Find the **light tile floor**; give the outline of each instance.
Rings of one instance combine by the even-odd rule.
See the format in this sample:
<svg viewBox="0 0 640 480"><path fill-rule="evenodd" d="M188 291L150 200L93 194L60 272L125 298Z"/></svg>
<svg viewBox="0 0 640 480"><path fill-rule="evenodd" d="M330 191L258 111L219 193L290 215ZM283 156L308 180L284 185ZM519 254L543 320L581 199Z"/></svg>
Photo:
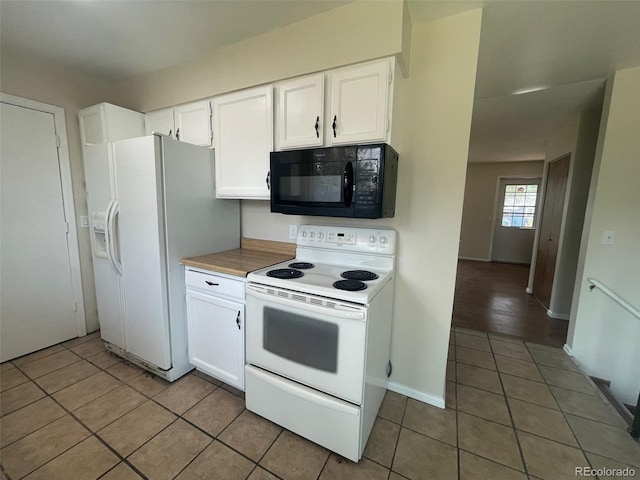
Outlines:
<svg viewBox="0 0 640 480"><path fill-rule="evenodd" d="M562 350L518 341L510 338L456 328L451 335L446 390L447 408L443 410L388 391L361 462L354 464L244 409L243 393L194 371L171 385L106 353L96 333L2 364L1 383L0 453L3 479L66 479L246 479L406 479L574 479L574 467L613 468L632 467L640 476L640 445L631 439L622 420Z"/></svg>

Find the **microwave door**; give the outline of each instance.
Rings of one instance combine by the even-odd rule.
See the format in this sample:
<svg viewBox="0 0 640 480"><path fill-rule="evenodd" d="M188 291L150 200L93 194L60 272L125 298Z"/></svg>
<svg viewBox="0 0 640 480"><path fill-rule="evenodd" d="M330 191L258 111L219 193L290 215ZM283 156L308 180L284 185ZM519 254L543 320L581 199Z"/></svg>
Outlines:
<svg viewBox="0 0 640 480"><path fill-rule="evenodd" d="M311 215L342 216L352 216L354 208L353 186L355 177L353 162L347 161L323 160L319 161L310 155L299 155L282 159L277 155L273 155L271 163L272 191L271 196L271 211L290 214Z"/></svg>

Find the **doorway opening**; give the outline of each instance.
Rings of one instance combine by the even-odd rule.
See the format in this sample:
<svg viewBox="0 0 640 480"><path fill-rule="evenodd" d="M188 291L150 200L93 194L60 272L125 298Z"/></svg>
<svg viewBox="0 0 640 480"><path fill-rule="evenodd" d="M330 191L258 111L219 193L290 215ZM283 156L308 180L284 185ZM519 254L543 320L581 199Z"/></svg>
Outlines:
<svg viewBox="0 0 640 480"><path fill-rule="evenodd" d="M452 324L456 327L509 336L523 340L561 348L566 340L568 321L548 317L548 309L528 289L533 274L530 270L534 253L539 250L535 240L537 231L550 222L542 219L554 216L548 210L545 214L548 179L543 184L544 161L538 161L526 166L513 164L479 165L469 164L465 197L465 212L469 213L466 219L463 213L463 233L461 239L461 254L458 265ZM479 184L484 183L483 190L493 189L493 209L486 205L484 212L491 212L485 219L484 231L472 222L471 215L480 216L474 204L482 201ZM481 255L464 256L468 252L473 252L473 243L480 244L483 234L486 238L484 259ZM551 212L558 210L562 218L562 205Z"/></svg>

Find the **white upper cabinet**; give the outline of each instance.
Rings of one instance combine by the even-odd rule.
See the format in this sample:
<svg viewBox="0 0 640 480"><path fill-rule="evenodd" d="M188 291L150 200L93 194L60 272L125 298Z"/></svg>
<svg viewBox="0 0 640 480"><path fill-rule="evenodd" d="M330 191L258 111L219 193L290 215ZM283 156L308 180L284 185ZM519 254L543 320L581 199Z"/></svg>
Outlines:
<svg viewBox="0 0 640 480"><path fill-rule="evenodd" d="M324 142L324 73L281 82L275 86L276 118L276 150L318 146L322 146Z"/></svg>
<svg viewBox="0 0 640 480"><path fill-rule="evenodd" d="M146 134L149 135L153 133L160 133L175 138L174 110L170 108L147 113L145 120L145 126Z"/></svg>
<svg viewBox="0 0 640 480"><path fill-rule="evenodd" d="M327 145L333 145L379 141L388 141L387 133L389 128L388 109L388 101L392 78L392 63L390 59L377 62L351 67L332 72L330 76L330 93L331 103L327 113L326 140Z"/></svg>
<svg viewBox="0 0 640 480"><path fill-rule="evenodd" d="M268 85L219 96L213 99L213 120L215 131L214 139L215 155L216 192L218 198L269 199L269 186L270 153L273 148L273 87Z"/></svg>
<svg viewBox="0 0 640 480"><path fill-rule="evenodd" d="M146 133L150 134L154 132L160 133L171 136L172 138L192 144L210 147L212 143L211 112L211 106L208 100L194 102L166 109L150 112L146 114Z"/></svg>
<svg viewBox="0 0 640 480"><path fill-rule="evenodd" d="M212 142L211 115L211 108L209 100L205 100L175 107L174 113L176 132L176 139L192 144L206 146L211 146Z"/></svg>
<svg viewBox="0 0 640 480"><path fill-rule="evenodd" d="M81 139L82 145L89 144L100 144L129 138L133 138L144 135L145 123L145 115L141 113L107 103L102 103L80 110L79 117Z"/></svg>

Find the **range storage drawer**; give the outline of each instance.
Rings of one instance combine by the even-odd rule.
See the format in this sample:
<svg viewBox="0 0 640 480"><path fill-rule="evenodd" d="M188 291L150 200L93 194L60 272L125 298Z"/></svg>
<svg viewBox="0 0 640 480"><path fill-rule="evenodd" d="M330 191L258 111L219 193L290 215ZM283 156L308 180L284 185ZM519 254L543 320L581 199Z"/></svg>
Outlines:
<svg viewBox="0 0 640 480"><path fill-rule="evenodd" d="M355 462L360 460L365 446L360 444L361 420L361 409L357 406L253 366L245 365L245 380L246 408L290 430Z"/></svg>
<svg viewBox="0 0 640 480"><path fill-rule="evenodd" d="M244 301L245 295L245 283L239 280L235 280L227 277L190 269L188 267L185 271L185 284L188 289L196 289L200 291L215 295L220 296L238 299Z"/></svg>

